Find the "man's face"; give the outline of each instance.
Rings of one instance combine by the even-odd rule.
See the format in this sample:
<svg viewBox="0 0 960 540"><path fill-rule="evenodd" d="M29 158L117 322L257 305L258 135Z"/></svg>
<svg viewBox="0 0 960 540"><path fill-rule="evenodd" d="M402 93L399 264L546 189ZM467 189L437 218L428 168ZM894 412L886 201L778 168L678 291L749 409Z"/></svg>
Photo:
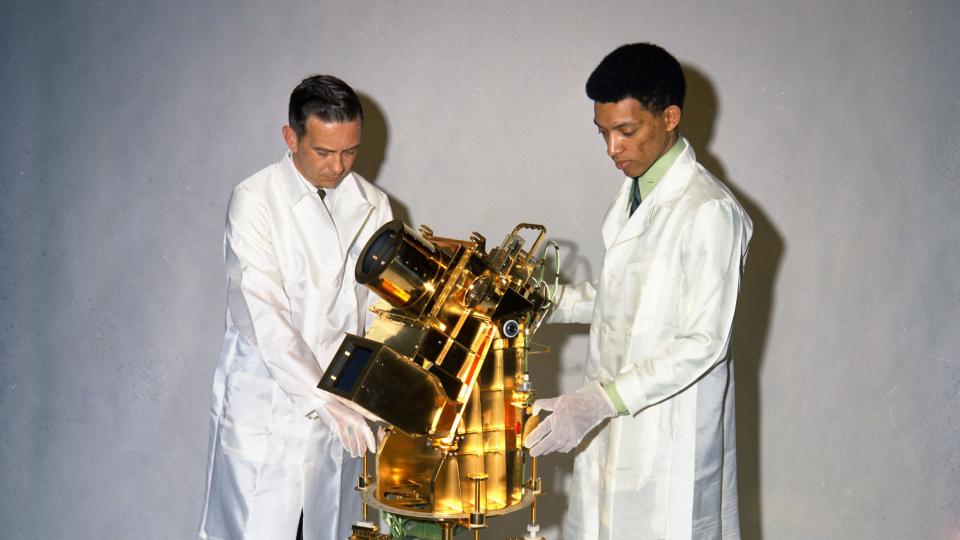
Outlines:
<svg viewBox="0 0 960 540"><path fill-rule="evenodd" d="M333 188L350 172L358 152L361 139L361 128L359 119L347 122L325 122L312 115L306 122L306 130L302 137L297 137L295 131L289 126L284 126L283 131L284 139L291 151L294 164L303 176L316 187Z"/></svg>
<svg viewBox="0 0 960 540"><path fill-rule="evenodd" d="M624 172L627 177L638 177L645 173L656 160L667 152L677 140L678 134L676 129L679 123L681 111L678 106L669 106L660 114L651 113L634 98L626 98L616 103L607 103L595 102L595 112L594 121L607 146L607 153L615 163L616 167Z"/></svg>

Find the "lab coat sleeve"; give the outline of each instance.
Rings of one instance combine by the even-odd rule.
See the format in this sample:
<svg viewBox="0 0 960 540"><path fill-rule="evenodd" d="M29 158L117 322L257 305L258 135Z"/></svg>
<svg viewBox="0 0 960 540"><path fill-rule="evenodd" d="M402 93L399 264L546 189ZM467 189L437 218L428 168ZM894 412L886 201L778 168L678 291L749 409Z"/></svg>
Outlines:
<svg viewBox="0 0 960 540"><path fill-rule="evenodd" d="M597 290L596 284L591 282L583 282L575 286L571 285L561 285L556 292L556 307L547 319L547 323L578 323L589 324L592 320L594 306Z"/></svg>
<svg viewBox="0 0 960 540"><path fill-rule="evenodd" d="M326 400L317 386L323 373L313 353L293 323L291 307L283 286L278 260L271 239L271 228L268 205L256 195L239 187L234 192L229 205L224 243L226 264L229 283L228 308L231 318L244 341L255 350L276 382L292 401L297 411L307 416Z"/></svg>
<svg viewBox="0 0 960 540"><path fill-rule="evenodd" d="M679 275L681 290L679 297L679 323L669 338L649 356L630 360L629 367L615 378L616 387L629 411L633 413L671 397L693 384L726 356L740 281L742 247L745 243L741 214L732 203L725 201L710 201L698 208L682 233Z"/></svg>

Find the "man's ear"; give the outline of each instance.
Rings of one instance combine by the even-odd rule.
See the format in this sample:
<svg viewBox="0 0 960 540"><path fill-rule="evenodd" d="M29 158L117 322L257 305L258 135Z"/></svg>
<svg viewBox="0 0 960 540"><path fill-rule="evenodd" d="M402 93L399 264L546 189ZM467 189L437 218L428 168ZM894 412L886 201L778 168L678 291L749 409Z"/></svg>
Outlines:
<svg viewBox="0 0 960 540"><path fill-rule="evenodd" d="M664 109L663 114L666 128L669 132L675 130L679 125L682 114L681 108L675 105L671 105Z"/></svg>
<svg viewBox="0 0 960 540"><path fill-rule="evenodd" d="M287 145L291 152L296 153L298 148L298 138L295 131L288 125L284 125L282 129L283 137Z"/></svg>

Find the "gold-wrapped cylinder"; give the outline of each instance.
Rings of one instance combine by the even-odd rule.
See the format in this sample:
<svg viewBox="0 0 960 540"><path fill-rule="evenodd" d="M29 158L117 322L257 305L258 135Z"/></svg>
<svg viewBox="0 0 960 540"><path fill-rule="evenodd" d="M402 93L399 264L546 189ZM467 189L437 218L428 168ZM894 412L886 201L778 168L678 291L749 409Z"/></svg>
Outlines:
<svg viewBox="0 0 960 540"><path fill-rule="evenodd" d="M393 306L401 309L413 307L429 293L433 292L436 281L449 259L446 255L414 231L399 221L394 221L381 228L367 243L358 262L356 276L358 283L365 285L372 289Z"/></svg>

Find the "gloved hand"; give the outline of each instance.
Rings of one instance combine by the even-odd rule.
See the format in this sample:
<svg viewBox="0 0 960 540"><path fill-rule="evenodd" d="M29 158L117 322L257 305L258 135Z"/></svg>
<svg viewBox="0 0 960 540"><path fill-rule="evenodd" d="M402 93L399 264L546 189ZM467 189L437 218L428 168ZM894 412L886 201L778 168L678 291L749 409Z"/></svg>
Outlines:
<svg viewBox="0 0 960 540"><path fill-rule="evenodd" d="M578 444L588 432L605 419L619 414L602 387L596 380L579 389L576 393L563 395L555 398L536 400L534 404L534 416L541 410L554 411L530 432L523 445L530 449L530 456L537 456L558 451L567 453Z"/></svg>
<svg viewBox="0 0 960 540"><path fill-rule="evenodd" d="M362 456L367 451L375 451L376 443L372 431L363 416L346 405L336 399L330 399L317 409L317 416L337 435L340 442L352 457L356 458Z"/></svg>

